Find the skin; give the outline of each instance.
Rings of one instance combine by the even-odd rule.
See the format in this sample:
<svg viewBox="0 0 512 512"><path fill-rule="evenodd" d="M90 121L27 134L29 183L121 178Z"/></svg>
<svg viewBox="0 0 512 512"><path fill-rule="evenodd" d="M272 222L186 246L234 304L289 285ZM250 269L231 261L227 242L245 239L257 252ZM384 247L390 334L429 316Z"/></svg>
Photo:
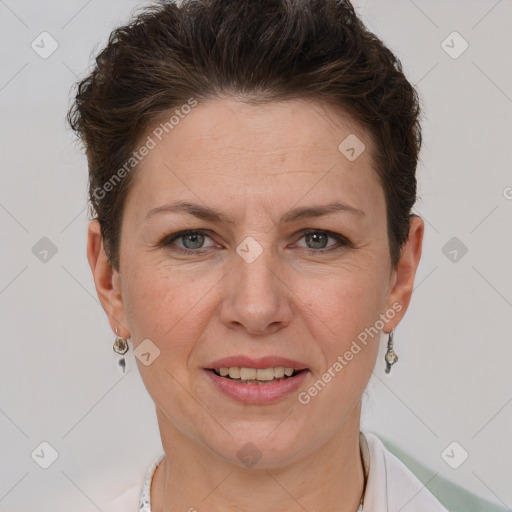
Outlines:
<svg viewBox="0 0 512 512"><path fill-rule="evenodd" d="M359 448L361 398L375 364L381 337L376 336L306 405L300 403L295 392L270 405L241 404L218 392L202 370L218 358L236 354L284 356L305 363L310 371L299 391L305 391L347 351L360 332L376 323L380 315L399 303L402 309L384 322L383 334L395 328L407 310L421 253L424 224L420 217L411 218L409 237L397 267L392 269L387 235L385 197L373 167L370 136L346 115L335 115L321 104L297 100L254 106L226 97L200 102L144 159L125 204L120 247L120 273L113 270L106 257L97 221L91 221L88 231L88 256L98 295L115 333L130 338L134 349L147 337L160 349L160 355L149 367L136 360L144 383L155 404L165 457L155 473L151 490L152 512L197 510L220 511L356 511L364 484ZM218 209L233 220L232 224L204 221L187 214L158 214L145 221L148 210L175 200L185 200ZM277 221L286 211L301 206L324 205L337 199L365 212L361 214L345 211L280 225ZM355 134L367 148L355 161L349 161L337 147L350 134ZM249 235L261 245L262 254L250 264L240 257L235 248ZM250 441L262 455L256 466L246 468L236 453ZM166 237L185 229L210 230L204 238L178 238L169 246L159 245ZM302 233L306 229L325 230L344 235L352 244L342 246L335 238L309 238ZM195 250L207 248L206 254L180 255L171 248ZM322 254L326 247L338 245L340 250Z"/></svg>

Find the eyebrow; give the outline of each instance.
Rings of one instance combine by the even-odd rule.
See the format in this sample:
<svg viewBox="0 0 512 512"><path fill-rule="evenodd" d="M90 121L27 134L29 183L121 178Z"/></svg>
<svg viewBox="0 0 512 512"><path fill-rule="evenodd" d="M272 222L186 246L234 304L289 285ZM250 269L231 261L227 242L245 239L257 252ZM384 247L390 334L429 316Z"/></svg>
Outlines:
<svg viewBox="0 0 512 512"><path fill-rule="evenodd" d="M205 206L184 201L176 201L178 202L169 203L152 209L146 214L145 221L157 214L164 213L187 213L205 221L229 224L234 224L234 221L221 212ZM286 213L279 219L278 223L289 223L303 219L318 217L338 212L346 212L362 216L366 215L363 211L343 202L337 201L323 205L315 205L297 208Z"/></svg>

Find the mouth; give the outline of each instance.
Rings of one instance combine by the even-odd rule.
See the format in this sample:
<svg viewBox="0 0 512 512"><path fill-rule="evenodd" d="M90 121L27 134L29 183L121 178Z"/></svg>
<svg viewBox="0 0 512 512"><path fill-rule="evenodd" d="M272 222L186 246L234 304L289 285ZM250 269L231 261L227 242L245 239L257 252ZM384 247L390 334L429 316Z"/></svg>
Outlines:
<svg viewBox="0 0 512 512"><path fill-rule="evenodd" d="M207 370L213 373L217 376L227 380L249 385L259 385L276 383L285 380L293 379L300 374L309 370L305 369L296 369L289 367L250 368L242 367L222 367L218 368L207 368Z"/></svg>

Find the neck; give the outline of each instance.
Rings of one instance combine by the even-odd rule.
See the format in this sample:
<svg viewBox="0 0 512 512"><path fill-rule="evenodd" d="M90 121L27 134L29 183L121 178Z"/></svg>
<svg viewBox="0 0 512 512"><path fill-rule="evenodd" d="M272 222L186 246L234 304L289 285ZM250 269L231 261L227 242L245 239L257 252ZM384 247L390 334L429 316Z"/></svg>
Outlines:
<svg viewBox="0 0 512 512"><path fill-rule="evenodd" d="M206 510L213 512L239 511L258 512L264 509L280 512L288 512L292 510L329 510L337 512L357 512L364 487L364 477L359 444L359 425L361 405L359 401L352 410L340 431L316 450L298 461L270 469L242 468L227 461L183 434L180 430L171 427L168 421L157 408L157 414L164 450L166 455L155 472L151 489L151 512L164 512Z"/></svg>

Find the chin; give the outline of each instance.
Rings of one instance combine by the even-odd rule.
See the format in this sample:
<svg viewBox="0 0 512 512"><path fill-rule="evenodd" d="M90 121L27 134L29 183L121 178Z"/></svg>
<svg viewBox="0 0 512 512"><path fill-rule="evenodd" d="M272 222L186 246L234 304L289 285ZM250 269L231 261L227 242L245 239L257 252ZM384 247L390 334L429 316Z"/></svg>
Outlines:
<svg viewBox="0 0 512 512"><path fill-rule="evenodd" d="M307 441L303 436L294 435L285 428L286 422L265 422L259 425L252 424L244 429L241 425L239 430L236 434L227 426L227 430L232 433L232 437L228 435L222 437L227 441L219 447L218 440L210 445L217 455L221 456L229 463L249 469L273 469L283 467L291 463L302 452Z"/></svg>

